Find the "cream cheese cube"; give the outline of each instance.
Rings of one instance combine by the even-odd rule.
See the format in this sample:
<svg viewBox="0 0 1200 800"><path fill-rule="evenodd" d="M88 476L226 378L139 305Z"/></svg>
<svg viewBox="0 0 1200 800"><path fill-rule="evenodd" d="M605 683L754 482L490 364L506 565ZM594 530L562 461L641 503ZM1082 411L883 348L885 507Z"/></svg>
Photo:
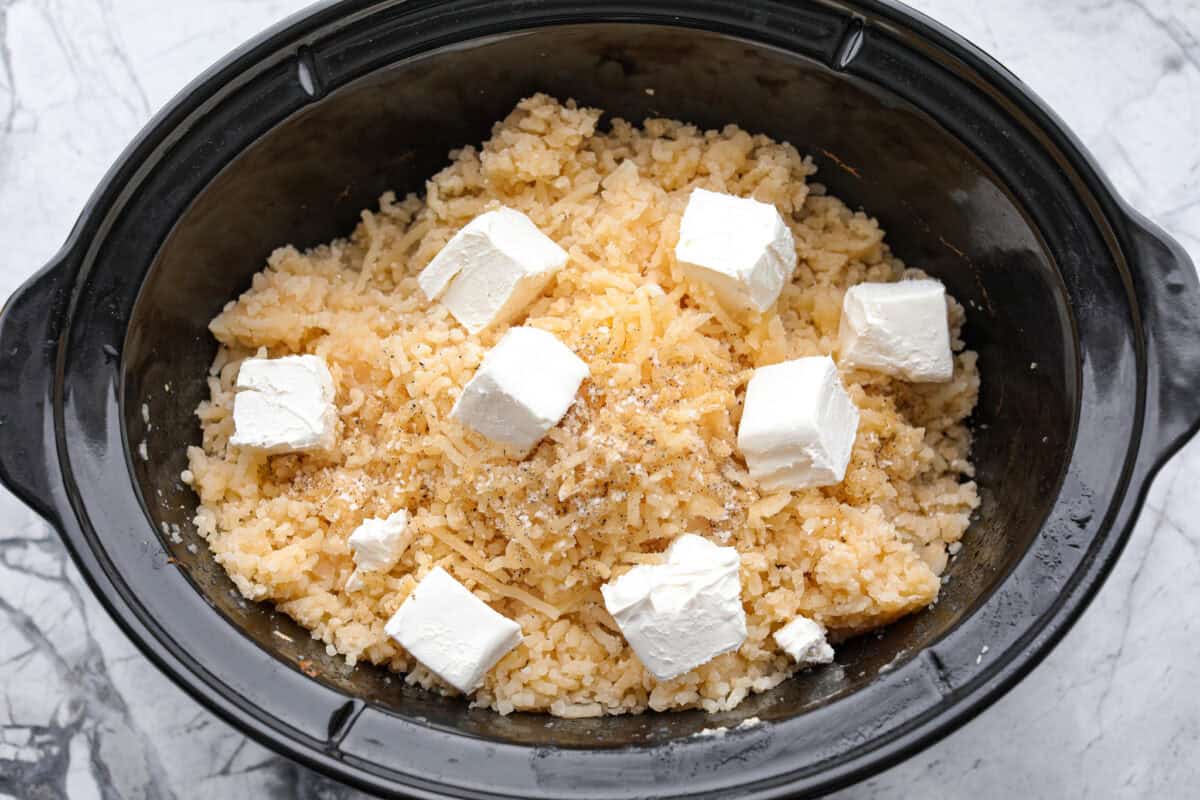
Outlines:
<svg viewBox="0 0 1200 800"><path fill-rule="evenodd" d="M356 568L347 582L347 589L352 591L362 587L361 574L365 572L376 572L389 570L403 555L409 544L408 530L409 516L407 510L400 510L383 519L375 518L365 520L348 536L348 544L351 549Z"/></svg>
<svg viewBox="0 0 1200 800"><path fill-rule="evenodd" d="M888 374L913 382L945 382L953 376L953 364L944 287L938 280L924 279L885 283L863 283L852 287L845 293L839 332L839 360L844 365Z"/></svg>
<svg viewBox="0 0 1200 800"><path fill-rule="evenodd" d="M773 634L776 643L795 661L802 666L816 665L831 663L834 658L834 649L827 643L824 626L804 616L798 616Z"/></svg>
<svg viewBox="0 0 1200 800"><path fill-rule="evenodd" d="M606 608L647 670L659 680L668 680L679 676L724 653L737 649L747 637L746 619L741 600L740 559L735 548L718 546L695 534L684 534L675 540L666 552L666 563L657 565L638 565L617 579L600 587Z"/></svg>
<svg viewBox="0 0 1200 800"><path fill-rule="evenodd" d="M418 276L418 283L429 301L440 299L459 323L471 333L476 333L492 325L506 323L521 312L545 287L556 272L564 266L568 258L567 253L552 240L543 234L527 216L513 209L503 207L480 215L457 232Z"/></svg>
<svg viewBox="0 0 1200 800"><path fill-rule="evenodd" d="M712 285L722 303L737 307L749 307L761 312L771 307L794 272L797 260L792 234L775 206L751 199L694 188L682 217L675 255L687 275Z"/></svg>
<svg viewBox="0 0 1200 800"><path fill-rule="evenodd" d="M511 447L525 454L537 444L545 434L561 420L573 402L581 382L589 373L587 365L551 333L531 327L517 327L509 330L487 354L475 374L463 390L451 412L451 417L488 438Z"/></svg>
<svg viewBox="0 0 1200 800"><path fill-rule="evenodd" d="M481 686L488 671L505 655L522 642L521 625L495 611L440 567L435 567L418 584L385 625L385 632L429 670L464 694L469 694Z"/></svg>
<svg viewBox="0 0 1200 800"><path fill-rule="evenodd" d="M792 490L836 484L843 480L855 439L859 418L858 410L842 385L835 363L827 355L798 359L756 369L747 387L743 411L738 433L738 447L745 459L751 476L766 490Z"/></svg>
<svg viewBox="0 0 1200 800"><path fill-rule="evenodd" d="M334 404L335 391L332 377L324 360L311 354L272 359L248 358L239 366L233 408L235 430L229 444L276 453L329 449L334 443L337 414Z"/></svg>

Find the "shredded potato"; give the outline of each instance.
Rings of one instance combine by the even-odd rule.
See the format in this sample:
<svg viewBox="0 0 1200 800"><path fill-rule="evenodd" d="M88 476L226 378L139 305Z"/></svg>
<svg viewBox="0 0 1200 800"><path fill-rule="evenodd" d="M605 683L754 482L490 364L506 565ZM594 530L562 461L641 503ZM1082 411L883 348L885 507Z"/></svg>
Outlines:
<svg viewBox="0 0 1200 800"><path fill-rule="evenodd" d="M272 601L348 658L383 664L436 691L450 691L384 634L384 624L424 574L439 564L497 610L521 623L525 640L492 669L473 701L505 714L518 708L574 716L690 707L723 710L786 679L794 669L770 634L801 612L842 636L866 631L923 608L936 599L949 544L959 541L978 502L966 424L980 384L974 353L962 349L962 306L948 302L956 369L948 384L912 385L867 372L842 371L862 419L845 481L837 486L786 493L758 491L735 448L745 386L754 368L796 357L835 353L842 295L850 284L922 275L891 255L878 224L807 181L816 169L792 147L730 127L710 132L664 118L599 127L600 112L538 95L521 102L481 147L452 151L450 164L427 183L425 197L386 194L349 237L306 252L280 247L241 297L229 304L209 327L222 346L208 378L211 397L198 408L204 446L189 449L190 481L202 501L195 522L245 597ZM516 323L552 331L587 363L591 371L567 416L521 461L449 418L454 401L504 328L469 336L439 303L425 301L415 277L457 230L475 216L503 204L521 210L569 253L569 263ZM639 563L654 563L671 540L688 531L738 549L749 635L742 647L669 682L647 674L604 608L598 587ZM682 210L693 186L755 198L776 205L794 234L800 266L775 307L761 315L722 308L704 286L688 282L672 256ZM326 359L338 387L339 441L332 453L269 456L229 446L234 378L242 358L311 352ZM411 512L411 544L389 573L364 573L361 591L344 590L354 565L346 539L361 521L403 509Z"/></svg>

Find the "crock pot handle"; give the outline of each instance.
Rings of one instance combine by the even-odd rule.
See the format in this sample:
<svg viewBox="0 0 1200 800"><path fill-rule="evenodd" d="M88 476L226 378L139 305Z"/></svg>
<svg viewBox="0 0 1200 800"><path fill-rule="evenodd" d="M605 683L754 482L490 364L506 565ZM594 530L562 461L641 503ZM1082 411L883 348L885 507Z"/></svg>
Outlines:
<svg viewBox="0 0 1200 800"><path fill-rule="evenodd" d="M1200 425L1200 280L1188 255L1181 246L1153 224L1135 212L1130 212L1130 218L1136 268L1132 272L1143 315L1143 324L1146 335L1148 372L1147 398L1149 413L1147 432L1153 448L1151 454L1157 461L1169 457L1192 436Z"/></svg>
<svg viewBox="0 0 1200 800"><path fill-rule="evenodd" d="M0 370L0 482L51 523L58 520L53 498L59 491L57 462L50 397L59 326L67 299L65 258L59 257L32 277L9 298L0 312L0 351L3 355L3 366Z"/></svg>

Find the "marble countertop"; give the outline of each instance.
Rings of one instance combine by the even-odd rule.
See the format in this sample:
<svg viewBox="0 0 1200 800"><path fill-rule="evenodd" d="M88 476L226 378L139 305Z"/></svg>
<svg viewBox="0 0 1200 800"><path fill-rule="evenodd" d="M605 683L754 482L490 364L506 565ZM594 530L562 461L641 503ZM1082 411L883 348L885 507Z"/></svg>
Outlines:
<svg viewBox="0 0 1200 800"><path fill-rule="evenodd" d="M1200 478L1199 440L1186 447L1160 474L1126 552L1093 605L1051 656L1007 696L957 732L894 769L838 795L845 798L897 798L953 795L986 798L1187 796L1200 784L1200 659L1196 659L1200 619L1200 522L1191 488ZM52 530L19 502L0 489L0 798L346 798L363 796L248 741L184 695L125 639L92 597ZM248 37L305 5L304 0L0 0L0 238L7 252L0 268L0 297L6 296L56 251L103 172L147 119L201 70ZM1127 199L1169 231L1200 261L1200 3L1190 0L922 0L913 4L988 50L1047 100L1087 144Z"/></svg>

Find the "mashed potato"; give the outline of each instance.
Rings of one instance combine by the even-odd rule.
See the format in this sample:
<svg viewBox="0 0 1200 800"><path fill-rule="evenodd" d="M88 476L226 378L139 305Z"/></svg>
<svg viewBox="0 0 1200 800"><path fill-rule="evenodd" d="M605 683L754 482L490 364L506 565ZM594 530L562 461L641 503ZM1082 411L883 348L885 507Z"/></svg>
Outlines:
<svg viewBox="0 0 1200 800"><path fill-rule="evenodd" d="M961 349L962 307L949 302L956 371L948 384L913 385L868 372L843 371L843 381L862 415L851 464L841 485L788 493L760 492L734 448L744 389L754 367L835 350L842 295L850 284L920 275L890 253L878 223L808 182L816 167L792 147L730 126L713 132L663 118L598 127L601 112L539 95L520 102L481 148L464 147L427 183L425 197L384 195L349 237L308 251L280 247L246 292L210 323L221 347L208 379L212 397L198 408L204 446L189 449L190 480L201 501L196 521L216 557L247 598L270 601L350 660L382 664L431 689L449 691L384 634L384 624L423 575L438 564L523 628L525 640L492 669L474 701L498 711L537 710L571 717L693 707L719 711L782 682L794 669L770 634L798 613L817 619L838 637L866 631L923 608L936 599L949 545L960 539L978 502L965 420L977 400L976 354ZM521 210L571 255L568 264L518 323L550 330L589 364L591 372L570 412L526 459L518 461L448 417L456 397L504 328L472 336L417 288L416 276L460 226L499 204ZM738 548L749 636L741 647L671 681L657 681L643 668L604 608L598 586L639 563L652 562L673 538L687 531ZM774 203L794 232L800 266L775 307L764 314L728 312L700 285L686 281L672 254L682 211L694 186ZM265 455L229 446L234 379L243 357L311 353L325 358L338 386L339 443L329 455ZM391 572L366 575L362 592L342 590L354 566L346 539L361 521L400 509L412 513L411 545Z"/></svg>

